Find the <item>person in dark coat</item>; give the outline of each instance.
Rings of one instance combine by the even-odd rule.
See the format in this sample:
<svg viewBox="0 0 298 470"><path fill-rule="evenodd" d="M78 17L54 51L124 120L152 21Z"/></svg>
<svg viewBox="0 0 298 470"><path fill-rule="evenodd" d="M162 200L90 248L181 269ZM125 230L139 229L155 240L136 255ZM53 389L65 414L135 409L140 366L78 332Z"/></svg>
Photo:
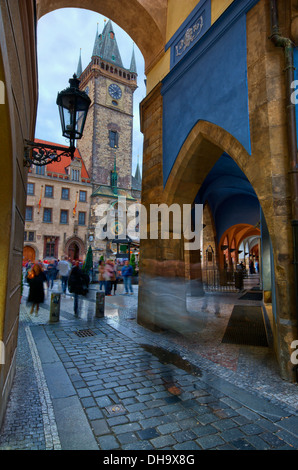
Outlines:
<svg viewBox="0 0 298 470"><path fill-rule="evenodd" d="M130 294L133 295L132 283L131 281L133 273L133 269L131 265L130 266L129 261L125 261L125 265L122 269L122 275L124 283L125 290L125 294L129 294L129 290L130 292Z"/></svg>
<svg viewBox="0 0 298 470"><path fill-rule="evenodd" d="M44 302L44 287L43 283L47 280L45 275L40 265L35 263L28 273L27 275L27 279L29 286L29 290L28 303L32 303L30 314L33 314L35 306L36 308L36 316L38 315L39 305Z"/></svg>
<svg viewBox="0 0 298 470"><path fill-rule="evenodd" d="M76 261L74 266L71 271L69 276L68 283L69 292L74 294L74 314L77 315L78 311L79 295L85 295L88 293L89 277L80 269L79 265L79 261Z"/></svg>

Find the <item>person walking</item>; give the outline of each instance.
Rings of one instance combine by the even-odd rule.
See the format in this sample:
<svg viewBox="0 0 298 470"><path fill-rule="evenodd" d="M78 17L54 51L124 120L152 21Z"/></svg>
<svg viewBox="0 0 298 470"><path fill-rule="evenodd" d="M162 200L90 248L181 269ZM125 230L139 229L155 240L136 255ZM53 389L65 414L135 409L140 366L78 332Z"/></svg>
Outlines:
<svg viewBox="0 0 298 470"><path fill-rule="evenodd" d="M48 265L47 272L48 282L48 286L51 290L52 289L54 284L54 280L56 279L57 271L56 266L54 261L53 261Z"/></svg>
<svg viewBox="0 0 298 470"><path fill-rule="evenodd" d="M83 273L79 265L79 261L76 261L70 273L68 280L68 287L70 293L74 294L74 313L76 317L78 315L79 299L79 295L85 295L88 291L88 276Z"/></svg>
<svg viewBox="0 0 298 470"><path fill-rule="evenodd" d="M125 295L129 294L129 290L130 291L130 295L133 295L132 281L133 269L128 260L126 260L125 263L124 267L122 269L122 275L124 283L125 291Z"/></svg>
<svg viewBox="0 0 298 470"><path fill-rule="evenodd" d="M30 314L33 314L35 306L36 308L36 316L38 316L39 308L40 304L44 302L44 285L43 283L47 281L46 277L40 265L35 263L28 272L27 277L27 281L29 285L28 303L32 303Z"/></svg>
<svg viewBox="0 0 298 470"><path fill-rule="evenodd" d="M113 276L111 280L111 291L112 289L115 296L116 294L117 287L118 281L118 267L116 262L112 262L113 270Z"/></svg>
<svg viewBox="0 0 298 470"><path fill-rule="evenodd" d="M249 263L249 270L250 274L254 274L255 272L254 264L252 258Z"/></svg>
<svg viewBox="0 0 298 470"><path fill-rule="evenodd" d="M70 265L68 261L66 256L64 256L63 255L62 260L60 260L57 266L57 269L61 278L62 287L62 291L64 296L66 295L66 292L68 280L70 269Z"/></svg>
<svg viewBox="0 0 298 470"><path fill-rule="evenodd" d="M106 296L110 296L111 294L112 285L112 281L114 274L114 270L112 262L109 260L108 260L105 265L104 277L106 281L106 285L105 294Z"/></svg>
<svg viewBox="0 0 298 470"><path fill-rule="evenodd" d="M99 263L99 268L98 266L99 274L99 289L101 292L102 288L105 292L106 288L106 281L104 277L105 269L105 265L103 260L102 259Z"/></svg>

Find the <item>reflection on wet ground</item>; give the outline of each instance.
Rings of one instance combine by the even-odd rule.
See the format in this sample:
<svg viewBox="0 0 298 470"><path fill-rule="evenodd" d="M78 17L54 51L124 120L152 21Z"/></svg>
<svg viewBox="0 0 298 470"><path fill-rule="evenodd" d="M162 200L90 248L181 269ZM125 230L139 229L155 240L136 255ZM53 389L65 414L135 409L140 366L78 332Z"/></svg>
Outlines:
<svg viewBox="0 0 298 470"><path fill-rule="evenodd" d="M187 360L183 358L178 354L174 352L169 351L161 347L154 346L146 344L140 344L146 351L153 355L157 357L162 364L172 364L181 369L193 375L200 376L202 375L201 370L196 366L192 364Z"/></svg>

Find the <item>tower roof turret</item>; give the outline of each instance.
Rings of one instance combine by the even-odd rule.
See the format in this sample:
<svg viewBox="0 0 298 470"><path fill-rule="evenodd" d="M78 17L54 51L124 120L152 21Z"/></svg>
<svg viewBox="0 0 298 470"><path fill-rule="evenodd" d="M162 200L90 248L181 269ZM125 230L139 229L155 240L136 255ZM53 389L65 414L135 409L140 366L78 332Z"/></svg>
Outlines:
<svg viewBox="0 0 298 470"><path fill-rule="evenodd" d="M79 78L80 78L81 75L83 70L82 67L81 51L81 50L80 48L80 53L78 65L76 74L78 79Z"/></svg>
<svg viewBox="0 0 298 470"><path fill-rule="evenodd" d="M130 68L130 72L135 73L137 73L137 70L135 57L134 46L133 49L131 61Z"/></svg>
<svg viewBox="0 0 298 470"><path fill-rule="evenodd" d="M109 19L103 28L102 34L98 34L97 30L93 52L93 56L97 56L106 61L115 65L119 67L123 67L122 61L118 47L112 23Z"/></svg>

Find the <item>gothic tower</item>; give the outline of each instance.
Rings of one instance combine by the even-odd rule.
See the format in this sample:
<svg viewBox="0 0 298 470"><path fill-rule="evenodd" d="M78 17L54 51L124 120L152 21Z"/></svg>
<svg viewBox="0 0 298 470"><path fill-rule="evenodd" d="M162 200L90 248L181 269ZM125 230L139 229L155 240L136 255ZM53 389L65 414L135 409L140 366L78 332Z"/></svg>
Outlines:
<svg viewBox="0 0 298 470"><path fill-rule="evenodd" d="M129 69L124 68L118 47L112 23L109 19L100 35L97 30L91 61L84 71L80 56L77 73L81 81L80 88L88 93L91 101L83 137L78 143L78 148L83 158L90 176L94 189L100 185L110 185L111 179L111 173L114 169L115 154L118 179L118 187L131 191L132 185L132 141L133 119L133 94L137 87L137 79L135 55L133 50Z"/></svg>

